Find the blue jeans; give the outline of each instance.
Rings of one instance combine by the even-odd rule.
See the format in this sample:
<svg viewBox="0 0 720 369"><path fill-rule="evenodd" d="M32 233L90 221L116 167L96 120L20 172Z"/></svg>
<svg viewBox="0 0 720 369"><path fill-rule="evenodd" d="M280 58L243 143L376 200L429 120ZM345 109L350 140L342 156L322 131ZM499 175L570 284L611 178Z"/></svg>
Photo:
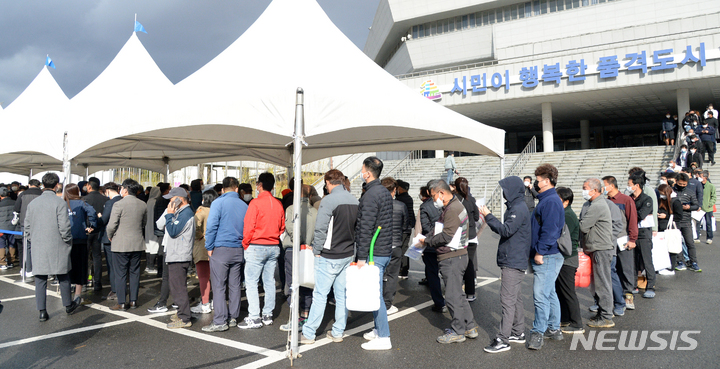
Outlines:
<svg viewBox="0 0 720 369"><path fill-rule="evenodd" d="M262 311L262 315L272 315L275 307L275 280L274 276L278 258L280 253L279 246L263 246L251 245L244 252L245 262L245 272L246 292L248 303L249 318L255 319L260 317L260 305L258 289L258 284L262 276L263 285L265 292L264 305Z"/></svg>
<svg viewBox="0 0 720 369"><path fill-rule="evenodd" d="M447 175L446 180L448 184L452 183L453 176L454 170L452 169L446 169L447 173Z"/></svg>
<svg viewBox="0 0 720 369"><path fill-rule="evenodd" d="M709 212L705 213L704 218L705 216L706 228L706 239L708 240L712 240L714 235L713 232L712 228L713 224L713 218L712 220L713 214L712 210Z"/></svg>
<svg viewBox="0 0 720 369"><path fill-rule="evenodd" d="M332 335L335 337L342 337L346 326L347 313L345 293L346 287L346 271L352 260L353 256L341 259L329 259L322 257L316 257L314 265L315 275L315 288L313 294L313 300L308 317L307 322L302 326L302 335L310 340L316 338L316 332L322 321L326 307L327 300L327 296L332 288L334 288L336 305L335 308L335 321L332 327Z"/></svg>
<svg viewBox="0 0 720 369"><path fill-rule="evenodd" d="M533 259L532 264L534 271L533 295L534 299L535 315L532 331L535 332L544 333L548 328L554 330L560 329L560 322L561 314L559 301L555 289L555 283L564 262L564 257L559 253L548 255L543 256L543 264L537 265Z"/></svg>
<svg viewBox="0 0 720 369"><path fill-rule="evenodd" d="M387 312L383 297L383 280L384 272L388 265L391 258L390 256L382 257L374 256L374 265L378 267L380 280L379 284L380 298L380 309L373 312L374 324L377 331L378 337L390 337L389 323L388 321Z"/></svg>
<svg viewBox="0 0 720 369"><path fill-rule="evenodd" d="M612 288L613 292L614 308L625 308L626 305L623 293L623 288L616 268L617 260L617 256L612 256L611 268Z"/></svg>

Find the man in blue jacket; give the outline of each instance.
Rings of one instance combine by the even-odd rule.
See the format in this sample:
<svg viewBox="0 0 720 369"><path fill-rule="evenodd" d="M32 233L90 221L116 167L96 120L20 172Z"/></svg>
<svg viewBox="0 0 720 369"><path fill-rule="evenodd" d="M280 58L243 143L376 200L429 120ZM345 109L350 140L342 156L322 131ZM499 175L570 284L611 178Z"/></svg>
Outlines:
<svg viewBox="0 0 720 369"><path fill-rule="evenodd" d="M208 217L205 237L206 241L205 245L210 259L211 285L213 292L213 302L218 299L218 304L214 304L214 318L211 324L201 329L206 332L215 332L228 330L230 326L236 326L240 312L241 286L241 267L243 260L243 249L242 245L245 214L248 208L247 204L239 198L238 192L239 182L235 177L226 177L223 181L223 194L212 203ZM228 288L228 303L226 306L225 293Z"/></svg>
<svg viewBox="0 0 720 369"><path fill-rule="evenodd" d="M521 292L522 281L527 268L531 245L531 235L530 214L525 199L525 187L520 177L512 176L499 181L506 202L507 210L504 216L504 223L501 223L484 205L480 210L484 216L489 227L501 236L498 246L497 257L497 263L501 270L501 291L502 317L500 329L492 343L483 349L487 352L494 353L510 350L509 342L521 343L525 342L524 310Z"/></svg>
<svg viewBox="0 0 720 369"><path fill-rule="evenodd" d="M539 201L531 217L532 233L531 243L532 245L530 266L532 266L534 279L533 288L535 315L530 337L526 345L528 349L539 350L544 342L543 334L552 339L559 340L563 338L560 329L560 322L561 314L559 301L555 288L555 283L564 262L564 257L560 253L557 241L560 236L565 223L564 210L562 203L555 190L558 176L558 170L551 164L541 164L535 171L537 192Z"/></svg>

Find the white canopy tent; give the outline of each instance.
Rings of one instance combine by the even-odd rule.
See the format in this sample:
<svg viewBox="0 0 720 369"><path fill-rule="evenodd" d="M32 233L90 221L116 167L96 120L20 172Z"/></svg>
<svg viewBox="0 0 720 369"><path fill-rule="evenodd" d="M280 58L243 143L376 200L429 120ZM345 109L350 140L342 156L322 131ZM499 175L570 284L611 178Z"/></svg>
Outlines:
<svg viewBox="0 0 720 369"><path fill-rule="evenodd" d="M63 140L64 128L58 117L66 115L69 100L50 73L45 65L40 72L22 93L5 109L0 114L0 121L3 127L17 127L22 132L11 139L5 140L0 148L0 171L26 175L33 171L37 172L62 169Z"/></svg>
<svg viewBox="0 0 720 369"><path fill-rule="evenodd" d="M290 165L292 154L286 145L292 140L295 91L298 86L305 90L305 132L308 144L303 156L305 163L330 156L365 151L396 151L418 149L442 149L500 156L504 154L504 131L484 125L430 101L401 83L368 58L338 30L314 0L274 0L255 23L237 40L213 60L165 93L158 91L139 97L148 82L133 68L113 68L120 58L120 54L103 74L116 70L115 84L106 83L105 106L113 105L118 110L108 115L106 109L96 109L94 113L75 116L80 122L93 119L116 124L116 129L75 132L70 136L71 157L74 164L116 159L130 165L152 169L164 168L163 156L169 158L169 167L175 169L202 162L234 160L259 160L284 165ZM121 53L136 39L134 35Z"/></svg>

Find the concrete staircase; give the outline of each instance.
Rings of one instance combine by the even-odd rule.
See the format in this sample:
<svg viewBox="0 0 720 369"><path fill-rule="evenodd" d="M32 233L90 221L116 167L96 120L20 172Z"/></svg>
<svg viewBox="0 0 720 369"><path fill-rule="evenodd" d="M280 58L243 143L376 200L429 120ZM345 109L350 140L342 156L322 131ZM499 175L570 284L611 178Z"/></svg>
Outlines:
<svg viewBox="0 0 720 369"><path fill-rule="evenodd" d="M582 185L587 178L611 175L616 177L621 191L625 188L629 169L637 165L645 169L654 188L661 173L672 159L673 150L664 146L645 147L582 150L547 153L532 153L523 168L520 176L529 175L533 177L534 168L543 163L555 164L559 172L558 186L569 187L575 194L574 209L578 214L583 202L581 195ZM460 175L468 179L473 195L477 198L483 198L486 186L488 197L500 179L500 162L498 158L485 156L476 156L472 157L456 157L455 159ZM390 169L395 167L399 161L384 161L385 171L381 177L389 176L407 181L410 185L410 193L414 200L415 212L419 209L419 188L427 184L430 179L445 177L444 158L435 159L421 159L412 161L403 173L402 177L398 178ZM351 191L356 197L360 198L361 188L360 179L352 182ZM711 168L711 178L717 178L716 182L720 184L720 165ZM519 155L506 155L506 168L510 167Z"/></svg>

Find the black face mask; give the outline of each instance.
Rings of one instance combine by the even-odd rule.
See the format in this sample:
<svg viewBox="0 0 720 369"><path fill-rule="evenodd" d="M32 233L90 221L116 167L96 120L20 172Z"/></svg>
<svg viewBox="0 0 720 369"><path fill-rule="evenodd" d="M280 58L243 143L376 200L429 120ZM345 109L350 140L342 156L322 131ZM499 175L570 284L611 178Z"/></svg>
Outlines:
<svg viewBox="0 0 720 369"><path fill-rule="evenodd" d="M686 186L675 185L676 190L679 192L681 192L685 190Z"/></svg>
<svg viewBox="0 0 720 369"><path fill-rule="evenodd" d="M533 187L536 192L540 192L541 190L538 184L538 182L536 179L533 184Z"/></svg>

